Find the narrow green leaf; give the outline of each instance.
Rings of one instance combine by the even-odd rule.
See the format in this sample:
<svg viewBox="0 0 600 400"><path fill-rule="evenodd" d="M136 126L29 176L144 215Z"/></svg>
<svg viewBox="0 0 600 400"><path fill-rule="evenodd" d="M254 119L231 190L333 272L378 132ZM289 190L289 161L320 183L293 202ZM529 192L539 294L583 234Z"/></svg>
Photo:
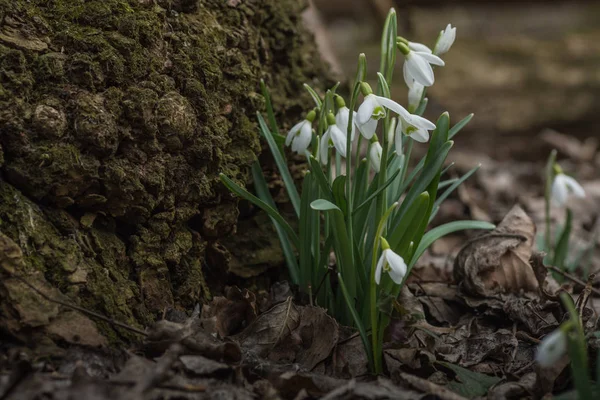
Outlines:
<svg viewBox="0 0 600 400"><path fill-rule="evenodd" d="M455 179L451 186L442 193L436 200L434 204L433 211L428 221L431 222L437 213L442 202L457 188L465 181L477 171L481 167L481 163L466 173L459 179ZM438 187L438 189L442 187L441 183Z"/></svg>
<svg viewBox="0 0 600 400"><path fill-rule="evenodd" d="M286 262L292 283L298 285L300 281L299 278L299 269L296 257L291 243L284 228L272 217L270 217L274 225L279 238ZM258 197L267 204L276 210L276 205L270 193L258 161L255 161L252 166L252 172L254 183L254 187Z"/></svg>
<svg viewBox="0 0 600 400"><path fill-rule="evenodd" d="M308 85L309 84L304 83L304 87L309 93L313 99L317 108L320 110L322 107L322 101L320 97L313 88Z"/></svg>
<svg viewBox="0 0 600 400"><path fill-rule="evenodd" d="M257 111L257 116L261 132L268 144L288 193L291 203L298 217L300 214L300 197L296 188L295 183L288 169L286 160L283 157L273 137L273 136L261 114Z"/></svg>
<svg viewBox="0 0 600 400"><path fill-rule="evenodd" d="M301 211L299 221L299 231L300 241L299 245L300 281L300 285L306 293L309 293L309 285L313 283L312 270L313 261L311 256L312 254L311 250L313 234L311 220L311 214L315 212L311 210L312 190L312 176L308 171L303 180L301 199Z"/></svg>
<svg viewBox="0 0 600 400"><path fill-rule="evenodd" d="M274 113L270 94L263 79L260 79L260 85L262 94L265 99L266 106L268 119L270 123L270 128L271 132L273 132L275 137L280 136Z"/></svg>
<svg viewBox="0 0 600 400"><path fill-rule="evenodd" d="M567 257L569 248L569 242L572 226L572 212L568 207L566 210L566 220L562 231L560 235L554 252L554 256L553 265L559 269L564 270L565 265L565 261Z"/></svg>
<svg viewBox="0 0 600 400"><path fill-rule="evenodd" d="M341 212L341 209L336 205L327 200L323 199L318 199L310 203L310 207L315 210L324 211L336 210L340 212Z"/></svg>
<svg viewBox="0 0 600 400"><path fill-rule="evenodd" d="M346 175L339 175L334 181L332 185L332 190L335 202L339 207L344 215L347 215L347 203L345 195Z"/></svg>
<svg viewBox="0 0 600 400"><path fill-rule="evenodd" d="M422 116L425 111L428 104L428 98L426 97L424 97L415 111L416 116L417 115Z"/></svg>
<svg viewBox="0 0 600 400"><path fill-rule="evenodd" d="M309 160L311 167L311 171L326 200L333 201L333 197L332 190L326 177L322 170L320 165L314 156L310 156Z"/></svg>
<svg viewBox="0 0 600 400"><path fill-rule="evenodd" d="M429 207L430 197L429 193L425 191L418 196L408 209L399 223L388 235L388 241L392 249L403 257L406 257L406 250L417 232L417 230L426 214Z"/></svg>
<svg viewBox="0 0 600 400"><path fill-rule="evenodd" d="M482 221L474 221L466 220L464 221L455 221L435 227L423 235L423 237L409 264L409 269L413 266L426 249L438 239L451 233L463 230L472 229L477 229L490 230L495 228L495 225Z"/></svg>
<svg viewBox="0 0 600 400"><path fill-rule="evenodd" d="M381 90L381 94L383 97L390 98L391 95L389 86L385 78L382 73L378 72L377 74L378 78L378 83Z"/></svg>
<svg viewBox="0 0 600 400"><path fill-rule="evenodd" d="M384 185L380 187L375 191L369 195L367 199L363 201L360 205L354 208L353 213L357 213L356 212L372 202L377 196L378 195L390 185L399 174L401 169L397 169L391 177L386 181ZM373 181L375 182L375 178Z"/></svg>
<svg viewBox="0 0 600 400"><path fill-rule="evenodd" d="M227 176L222 173L219 176L221 180L229 190L265 211L268 215L277 221L285 231L296 248L299 248L299 239L297 235L291 227L275 209L237 184Z"/></svg>
<svg viewBox="0 0 600 400"><path fill-rule="evenodd" d="M448 135L448 139L452 139L460 130L470 122L474 115L474 114L471 113L456 124L450 129Z"/></svg>

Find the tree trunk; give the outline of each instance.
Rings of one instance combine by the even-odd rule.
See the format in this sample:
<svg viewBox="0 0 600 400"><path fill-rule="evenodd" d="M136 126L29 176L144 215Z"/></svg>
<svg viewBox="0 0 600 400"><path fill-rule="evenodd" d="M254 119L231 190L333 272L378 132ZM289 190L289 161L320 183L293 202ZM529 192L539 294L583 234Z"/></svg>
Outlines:
<svg viewBox="0 0 600 400"><path fill-rule="evenodd" d="M57 342L76 342L96 345L128 338L129 332L46 300L24 283L23 279L52 298L84 307L133 326L144 326L171 307L191 308L209 296L204 271L226 269L227 250L219 243L234 231L238 215L237 200L219 182L220 171L241 183L247 183L250 165L261 149L254 113L265 105L259 93L259 79L265 79L284 120L300 118L300 112L310 106L310 99L301 86L304 81L321 87L317 79L326 74L310 35L302 28L300 14L305 4L296 0L0 0L0 287L0 329L24 341L49 338Z"/></svg>

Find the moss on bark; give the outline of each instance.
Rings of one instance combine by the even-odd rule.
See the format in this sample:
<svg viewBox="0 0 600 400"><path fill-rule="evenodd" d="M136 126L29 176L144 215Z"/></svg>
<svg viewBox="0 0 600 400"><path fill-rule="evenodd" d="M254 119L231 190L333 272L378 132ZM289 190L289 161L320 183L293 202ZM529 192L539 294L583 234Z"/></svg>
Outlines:
<svg viewBox="0 0 600 400"><path fill-rule="evenodd" d="M268 0L256 2L141 0L0 0L0 221L0 231L22 249L24 262L17 272L26 276L41 274L41 285L56 288L73 302L134 325L145 325L170 306L190 307L209 296L203 272L206 250L235 230L238 201L219 184L218 175L222 171L242 184L248 180L250 164L261 150L254 115L264 105L257 86L262 77L275 93L274 99L284 116L295 117L311 102L302 89L302 82L313 82L325 72L310 37L301 26L300 13L305 4L296 0ZM33 327L24 318L17 288L0 287L1 302L10 299L11 305L0 310L0 325L18 338ZM46 304L37 295L21 301L33 310ZM118 333L104 323L97 324L110 339L119 339Z"/></svg>

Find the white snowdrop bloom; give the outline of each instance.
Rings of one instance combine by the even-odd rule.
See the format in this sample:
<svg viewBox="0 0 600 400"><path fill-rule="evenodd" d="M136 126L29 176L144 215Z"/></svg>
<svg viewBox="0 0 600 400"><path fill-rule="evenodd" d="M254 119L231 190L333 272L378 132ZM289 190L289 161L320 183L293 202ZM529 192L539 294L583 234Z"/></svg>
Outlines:
<svg viewBox="0 0 600 400"><path fill-rule="evenodd" d="M370 144L369 155L370 163L376 173L380 171L382 152L382 146L378 143L380 142L374 142Z"/></svg>
<svg viewBox="0 0 600 400"><path fill-rule="evenodd" d="M566 204L569 194L572 194L577 197L581 198L585 197L585 192L581 185L573 178L564 174L565 173L559 172L555 177L552 186L552 199L557 205L562 207Z"/></svg>
<svg viewBox="0 0 600 400"><path fill-rule="evenodd" d="M423 94L425 87L421 84L413 81L411 85L408 85L409 89L408 94L408 110L412 113L419 107Z"/></svg>
<svg viewBox="0 0 600 400"><path fill-rule="evenodd" d="M408 41L408 45L409 49L415 51L419 52L432 53L432 50L427 46L421 43L413 42Z"/></svg>
<svg viewBox="0 0 600 400"><path fill-rule="evenodd" d="M443 60L437 56L431 53L414 51L409 49L404 43L399 43L398 46L401 52L404 54L405 60L403 68L404 79L408 86L412 85L413 80L414 81L421 84L426 87L432 86L435 80L433 70L431 66L432 65L444 66L445 64Z"/></svg>
<svg viewBox="0 0 600 400"><path fill-rule="evenodd" d="M396 102L390 99L370 93L366 96L357 113L357 125L362 135L367 139L371 139L376 131L378 120L386 115L386 108L396 113L402 117L406 117L411 114L402 106Z"/></svg>
<svg viewBox="0 0 600 400"><path fill-rule="evenodd" d="M302 154L306 150L310 144L312 139L312 123L316 116L315 110L309 112L304 120L298 123L291 128L287 135L285 143L286 147L291 145L292 151Z"/></svg>
<svg viewBox="0 0 600 400"><path fill-rule="evenodd" d="M375 273L375 280L378 285L380 284L382 272L387 272L396 284L401 284L403 279L407 272L407 266L402 257L388 248L383 250L378 262Z"/></svg>
<svg viewBox="0 0 600 400"><path fill-rule="evenodd" d="M424 143L429 140L429 131L436 128L435 124L424 118L414 114L410 114L407 118L400 118L399 124L396 128L395 139L396 148L398 149L402 142L401 134L407 135L417 142Z"/></svg>
<svg viewBox="0 0 600 400"><path fill-rule="evenodd" d="M347 106L342 106L338 111L335 117L336 124L342 132L346 135L347 133L349 118L350 111ZM357 113L353 111L353 121L351 135L351 141L353 141L355 137Z"/></svg>
<svg viewBox="0 0 600 400"><path fill-rule="evenodd" d="M439 56L444 54L448 52L453 44L456 38L456 27L453 28L449 23L445 29L445 30L441 31L435 46L434 47L433 54Z"/></svg>
<svg viewBox="0 0 600 400"><path fill-rule="evenodd" d="M329 157L328 150L330 146L334 146L336 150L342 157L346 157L346 153L347 137L346 132L344 132L335 124L331 124L328 128L322 138L319 151L319 157L322 164L326 166Z"/></svg>
<svg viewBox="0 0 600 400"><path fill-rule="evenodd" d="M543 367L550 367L560 360L567 350L567 340L566 333L559 328L543 338L536 351L535 359L538 364Z"/></svg>

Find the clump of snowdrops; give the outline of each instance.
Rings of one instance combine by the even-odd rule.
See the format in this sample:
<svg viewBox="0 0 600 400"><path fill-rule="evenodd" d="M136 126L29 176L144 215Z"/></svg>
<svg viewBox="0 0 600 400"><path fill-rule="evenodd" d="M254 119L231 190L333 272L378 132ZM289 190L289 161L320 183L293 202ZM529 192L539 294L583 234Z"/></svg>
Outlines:
<svg viewBox="0 0 600 400"><path fill-rule="evenodd" d="M415 43L397 35L396 12L392 9L387 16L382 36L380 65L375 89L366 81L367 63L364 53L359 56L357 72L350 98L346 99L336 93L338 84L322 96L305 84L314 101L314 108L284 136L280 136L267 88L261 84L267 107L267 121L258 113L261 135L266 139L285 185L297 218L297 231L282 217L270 195L259 165L255 163L252 169L256 197L222 174L221 179L230 190L268 213L278 233L291 279L308 295L312 303L326 308L341 323L354 326L359 330L374 373L382 373L382 344L385 331L398 304L397 299L403 284L418 259L435 240L447 234L463 229L493 229L493 224L475 221L455 221L427 231L428 225L438 211L442 201L479 168L474 168L460 178L446 179L446 159L453 144L452 138L471 120L472 114L451 127L449 113L443 113L435 124L422 116L427 104L426 89L435 83L433 66L444 67L443 55L449 51L455 39L456 29L448 25L439 35L432 50L424 44ZM287 167L283 145L306 157L308 166L299 193ZM391 98L390 85L394 76L397 57L403 60L403 77L408 89L408 104L406 108ZM411 152L415 141L428 146L426 155L412 167ZM369 149L364 159L361 152L365 142ZM329 266L332 251L335 255L335 265Z"/></svg>

